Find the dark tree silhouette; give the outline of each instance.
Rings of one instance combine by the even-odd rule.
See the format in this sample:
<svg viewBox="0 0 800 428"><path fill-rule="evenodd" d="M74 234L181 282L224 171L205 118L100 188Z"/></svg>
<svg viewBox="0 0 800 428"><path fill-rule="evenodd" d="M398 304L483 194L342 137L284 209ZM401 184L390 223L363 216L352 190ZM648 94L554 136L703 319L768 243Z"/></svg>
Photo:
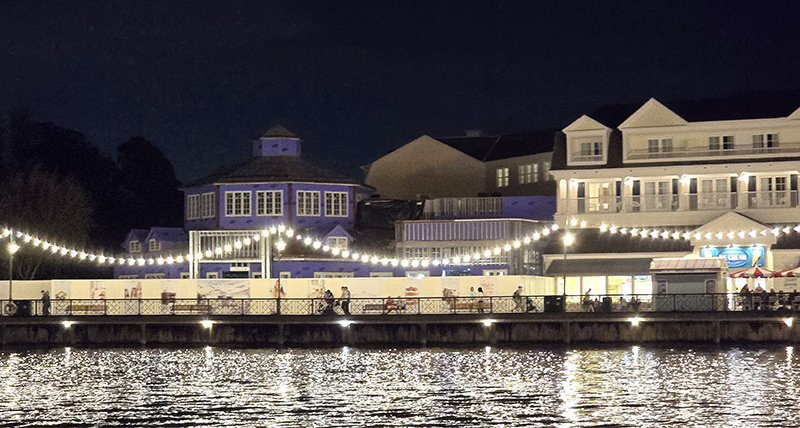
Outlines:
<svg viewBox="0 0 800 428"><path fill-rule="evenodd" d="M120 169L119 186L126 207L125 218L119 218L120 222L127 224L129 229L156 226L178 227L182 225L183 213L183 203L182 194L178 189L179 183L175 176L173 166L160 150L149 141L141 137L133 137L118 147L117 163Z"/></svg>

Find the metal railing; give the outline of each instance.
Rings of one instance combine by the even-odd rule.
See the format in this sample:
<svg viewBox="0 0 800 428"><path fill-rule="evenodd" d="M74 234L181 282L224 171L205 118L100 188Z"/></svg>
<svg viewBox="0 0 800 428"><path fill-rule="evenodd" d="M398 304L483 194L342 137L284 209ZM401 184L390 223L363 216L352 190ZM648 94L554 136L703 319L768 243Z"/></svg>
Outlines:
<svg viewBox="0 0 800 428"><path fill-rule="evenodd" d="M686 148L680 149L676 147L673 151L667 152L651 152L647 149L630 150L625 158L629 160L664 159L706 157L723 157L759 155L788 154L794 154L800 151L800 143L794 142L782 142L771 147L734 146L734 148L722 149L709 149L708 145L698 145Z"/></svg>
<svg viewBox="0 0 800 428"><path fill-rule="evenodd" d="M675 294L601 295L588 297L577 295L543 295L515 297L510 296L459 297L354 298L350 300L347 311L351 315L477 314L481 313L498 314L550 312L631 312L756 311L800 311L800 295L767 293L748 296L721 293L717 294ZM338 299L306 298L246 299L82 299L52 300L49 315L56 316L120 316L241 315L345 315L345 305ZM42 316L44 307L41 300L15 301L13 305L5 300L0 302L3 316Z"/></svg>

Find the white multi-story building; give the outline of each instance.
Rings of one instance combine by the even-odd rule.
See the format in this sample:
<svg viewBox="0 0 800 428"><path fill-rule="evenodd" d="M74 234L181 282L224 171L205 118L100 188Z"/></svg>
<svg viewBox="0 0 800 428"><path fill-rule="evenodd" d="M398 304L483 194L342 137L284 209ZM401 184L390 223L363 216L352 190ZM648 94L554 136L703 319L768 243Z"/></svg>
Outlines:
<svg viewBox="0 0 800 428"><path fill-rule="evenodd" d="M594 242L556 251L545 257L545 264L560 260L548 273L568 276L566 263L562 262L564 252L588 265L594 261L624 258L639 259L694 254L698 256L725 255L732 269L748 267L754 263L773 269L797 267L800 247L792 244L798 233L794 228L800 224L800 202L798 198L798 176L800 172L800 96L793 95L774 98L764 97L672 103L663 104L653 98L643 104L608 107L581 117L562 130L564 135L554 149L552 174L557 182L557 224L568 227L580 242L583 228L593 228L604 234L628 234L627 242L618 241L618 250L589 248ZM645 245L635 253L627 250L633 239L653 241L650 252ZM567 282L567 292L582 292L588 286ZM608 292L616 291L607 285L614 272L605 272L605 285L596 283ZM664 244L654 244L659 240L675 241L664 251ZM574 262L569 262L572 269L579 268ZM633 278L638 272L628 272Z"/></svg>

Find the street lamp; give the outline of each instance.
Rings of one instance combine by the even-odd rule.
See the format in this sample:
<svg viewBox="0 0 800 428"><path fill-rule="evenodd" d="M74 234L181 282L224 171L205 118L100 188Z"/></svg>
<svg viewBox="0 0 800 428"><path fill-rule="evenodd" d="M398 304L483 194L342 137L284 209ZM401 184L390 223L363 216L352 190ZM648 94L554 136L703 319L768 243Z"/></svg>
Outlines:
<svg viewBox="0 0 800 428"><path fill-rule="evenodd" d="M569 233L569 224L567 224L564 235L562 239L563 243L564 267L563 278L563 294L566 295L566 280L567 274L566 270L567 266L567 257L568 247L575 243L575 236Z"/></svg>
<svg viewBox="0 0 800 428"><path fill-rule="evenodd" d="M20 249L19 245L14 242L13 233L12 229L10 235L10 241L7 247L9 254L9 307L8 305L9 310L13 310L14 307L12 294L13 276L13 264L14 254Z"/></svg>
<svg viewBox="0 0 800 428"><path fill-rule="evenodd" d="M280 272L278 272L277 279L277 291L276 314L279 315L281 314L281 295L283 291L282 287L281 282ZM278 252L278 258L280 258L280 254L287 246L286 242L281 239L274 244ZM272 263L272 260L269 262ZM270 267L270 271L272 270Z"/></svg>

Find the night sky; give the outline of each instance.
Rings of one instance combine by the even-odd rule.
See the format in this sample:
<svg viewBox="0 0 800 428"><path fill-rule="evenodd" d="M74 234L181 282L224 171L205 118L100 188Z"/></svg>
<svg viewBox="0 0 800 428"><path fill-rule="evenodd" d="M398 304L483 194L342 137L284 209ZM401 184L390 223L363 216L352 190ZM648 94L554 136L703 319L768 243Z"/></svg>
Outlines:
<svg viewBox="0 0 800 428"><path fill-rule="evenodd" d="M36 118L80 131L112 158L117 146L136 134L146 138L162 149L175 166L178 178L186 182L250 157L250 138L279 122L304 138L304 155L355 175L359 167L424 134L440 137L458 135L471 128L494 134L565 125L602 105L658 99L673 100L723 96L743 92L800 88L800 2L606 1L370 1L316 2L294 1L221 1L150 1L0 2L0 110L26 106Z"/></svg>

